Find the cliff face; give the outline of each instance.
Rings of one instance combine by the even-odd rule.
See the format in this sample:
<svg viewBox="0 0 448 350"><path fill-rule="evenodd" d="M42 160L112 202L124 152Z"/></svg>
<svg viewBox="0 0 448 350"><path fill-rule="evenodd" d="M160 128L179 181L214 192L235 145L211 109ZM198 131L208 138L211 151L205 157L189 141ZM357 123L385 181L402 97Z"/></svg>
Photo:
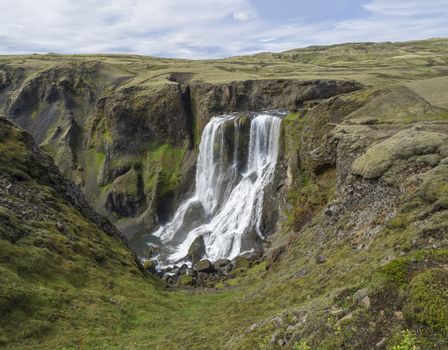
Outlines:
<svg viewBox="0 0 448 350"><path fill-rule="evenodd" d="M6 115L31 133L35 139L53 158L63 173L81 187L90 202L98 211L108 216L128 236L143 229L153 229L159 221L167 221L181 199L192 191L198 144L202 130L211 116L233 111L250 111L266 109L300 109L305 101L322 99L360 89L361 85L351 81L316 80L308 81L282 80L262 80L244 81L215 84L185 81L177 76L171 76L172 81L153 85L127 84L127 77L110 78L110 68L97 61L57 66L34 74L5 69L2 94Z"/></svg>
<svg viewBox="0 0 448 350"><path fill-rule="evenodd" d="M192 82L190 88L190 96L193 113L196 117L198 131L200 132L211 116L218 115L230 111L256 111L274 109L299 110L306 101L310 101L324 99L329 97L354 91L361 89L362 85L353 81L321 80L302 81L298 80L278 79L272 80L256 80L240 81L228 83L214 84Z"/></svg>

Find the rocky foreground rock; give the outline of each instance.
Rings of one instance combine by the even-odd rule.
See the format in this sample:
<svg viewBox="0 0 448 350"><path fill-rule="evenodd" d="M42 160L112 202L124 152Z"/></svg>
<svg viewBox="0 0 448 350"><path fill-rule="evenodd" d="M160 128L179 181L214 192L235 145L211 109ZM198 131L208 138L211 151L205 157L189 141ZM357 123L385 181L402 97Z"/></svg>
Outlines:
<svg viewBox="0 0 448 350"><path fill-rule="evenodd" d="M148 272L155 273L166 282L171 285L201 287L214 287L217 283L226 281L235 277L236 273L243 271L252 266L259 263L261 256L259 255L248 258L240 256L232 260L224 259L220 259L214 262L207 259L200 260L189 267L187 264L160 269L156 273L156 263L152 260L146 260L143 265Z"/></svg>

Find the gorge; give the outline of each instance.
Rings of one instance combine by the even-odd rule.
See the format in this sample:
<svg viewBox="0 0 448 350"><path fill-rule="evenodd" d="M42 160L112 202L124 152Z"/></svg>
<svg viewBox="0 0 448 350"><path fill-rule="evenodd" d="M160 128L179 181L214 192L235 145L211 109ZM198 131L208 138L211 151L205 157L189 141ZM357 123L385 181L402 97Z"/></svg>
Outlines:
<svg viewBox="0 0 448 350"><path fill-rule="evenodd" d="M361 43L309 48L215 60L183 60L121 55L58 55L0 56L0 349L166 349L355 350L445 350L448 346L448 187L448 39L433 39L403 43ZM155 272L153 260L162 267L184 269L168 283ZM212 260L210 269L196 268L202 258ZM197 255L189 257L192 244L202 241Z"/></svg>

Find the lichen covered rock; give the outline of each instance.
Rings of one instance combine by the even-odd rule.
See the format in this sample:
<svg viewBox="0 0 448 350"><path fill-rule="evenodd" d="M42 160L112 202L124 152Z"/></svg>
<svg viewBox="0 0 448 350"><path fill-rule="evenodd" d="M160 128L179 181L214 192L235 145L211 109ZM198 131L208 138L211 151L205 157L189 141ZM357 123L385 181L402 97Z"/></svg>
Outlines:
<svg viewBox="0 0 448 350"><path fill-rule="evenodd" d="M368 149L367 152L355 160L352 167L352 173L367 179L373 179L381 177L387 170L392 167L395 161L400 160L407 160L413 156L417 156L440 153L444 155L448 150L448 135L437 132L420 130L419 128L412 128L400 132L386 140Z"/></svg>

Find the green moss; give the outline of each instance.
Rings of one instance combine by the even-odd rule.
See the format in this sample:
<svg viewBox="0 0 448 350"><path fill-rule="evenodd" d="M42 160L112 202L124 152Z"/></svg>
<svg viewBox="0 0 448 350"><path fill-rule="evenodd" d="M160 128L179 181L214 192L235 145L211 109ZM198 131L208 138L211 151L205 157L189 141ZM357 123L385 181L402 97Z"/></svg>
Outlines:
<svg viewBox="0 0 448 350"><path fill-rule="evenodd" d="M105 160L106 157L104 153L98 152L94 152L93 154L94 158L93 156L94 164L93 162L94 168L95 170L99 170L103 167Z"/></svg>
<svg viewBox="0 0 448 350"><path fill-rule="evenodd" d="M17 129L9 127L6 127L6 120L0 117L0 126L1 130L0 137L0 170L19 179L28 180L29 176L28 172L31 170L27 164L29 155L24 151L23 132Z"/></svg>
<svg viewBox="0 0 448 350"><path fill-rule="evenodd" d="M98 177L101 172L103 168L106 157L105 153L100 152L95 149L91 149L86 152L86 163L87 163L86 167L90 170L91 168L90 173L95 175L95 177Z"/></svg>
<svg viewBox="0 0 448 350"><path fill-rule="evenodd" d="M233 264L235 269L239 269L243 268L244 269L249 267L250 263L248 259L240 256L238 256L233 260Z"/></svg>
<svg viewBox="0 0 448 350"><path fill-rule="evenodd" d="M0 223L1 221L2 225L15 226L18 224L18 220L14 213L8 209L6 208L0 207Z"/></svg>
<svg viewBox="0 0 448 350"><path fill-rule="evenodd" d="M415 336L411 331L407 330L401 332L396 336L395 336L392 342L394 344L389 347L388 346L388 350L418 350L417 344L417 340Z"/></svg>
<svg viewBox="0 0 448 350"><path fill-rule="evenodd" d="M288 194L288 199L293 206L293 209L289 215L288 220L288 224L292 226L295 231L298 231L313 218L314 215L322 209L332 197L335 189L336 174L333 168L314 179L312 179L307 171L303 170L300 174L300 180L297 188Z"/></svg>
<svg viewBox="0 0 448 350"><path fill-rule="evenodd" d="M448 165L440 165L425 174L423 185L419 188L417 193L418 197L427 202L432 203L437 203L443 208L447 208L445 204L448 200Z"/></svg>
<svg viewBox="0 0 448 350"><path fill-rule="evenodd" d="M440 332L448 337L448 274L446 270L440 269L430 269L418 274L410 281L408 289L407 298L404 309L404 313L407 320L413 324L418 324L427 327L431 330Z"/></svg>
<svg viewBox="0 0 448 350"><path fill-rule="evenodd" d="M354 161L352 169L353 174L369 179L377 178L381 176L397 161L401 159L406 160L415 155L438 153L441 147L448 142L448 136L442 133L436 132L421 131L409 129L398 133L385 141L368 149L366 153Z"/></svg>
<svg viewBox="0 0 448 350"><path fill-rule="evenodd" d="M387 222L387 227L391 229L402 229L406 228L409 224L415 220L412 215L410 215L407 213L400 213Z"/></svg>
<svg viewBox="0 0 448 350"><path fill-rule="evenodd" d="M312 349L307 343L305 340L301 340L294 345L293 350L312 350Z"/></svg>
<svg viewBox="0 0 448 350"><path fill-rule="evenodd" d="M299 119L300 119L301 113L299 112L294 112L289 114L284 118L284 122L290 122L295 121Z"/></svg>
<svg viewBox="0 0 448 350"><path fill-rule="evenodd" d="M192 285L193 281L193 280L192 276L186 275L182 275L179 279L178 284L182 286L188 286Z"/></svg>
<svg viewBox="0 0 448 350"><path fill-rule="evenodd" d="M186 148L177 148L169 144L165 144L158 147L153 150L146 156L143 167L143 172L145 192L150 192L156 185L157 187L158 195L163 197L179 186L181 178L181 170L182 162L185 156Z"/></svg>
<svg viewBox="0 0 448 350"><path fill-rule="evenodd" d="M404 258L400 259L396 259L390 262L378 270L378 277L384 285L388 286L392 285L403 286L408 282L408 260Z"/></svg>
<svg viewBox="0 0 448 350"><path fill-rule="evenodd" d="M148 271L151 272L155 272L156 270L156 263L152 260L146 260L144 263L143 267Z"/></svg>

